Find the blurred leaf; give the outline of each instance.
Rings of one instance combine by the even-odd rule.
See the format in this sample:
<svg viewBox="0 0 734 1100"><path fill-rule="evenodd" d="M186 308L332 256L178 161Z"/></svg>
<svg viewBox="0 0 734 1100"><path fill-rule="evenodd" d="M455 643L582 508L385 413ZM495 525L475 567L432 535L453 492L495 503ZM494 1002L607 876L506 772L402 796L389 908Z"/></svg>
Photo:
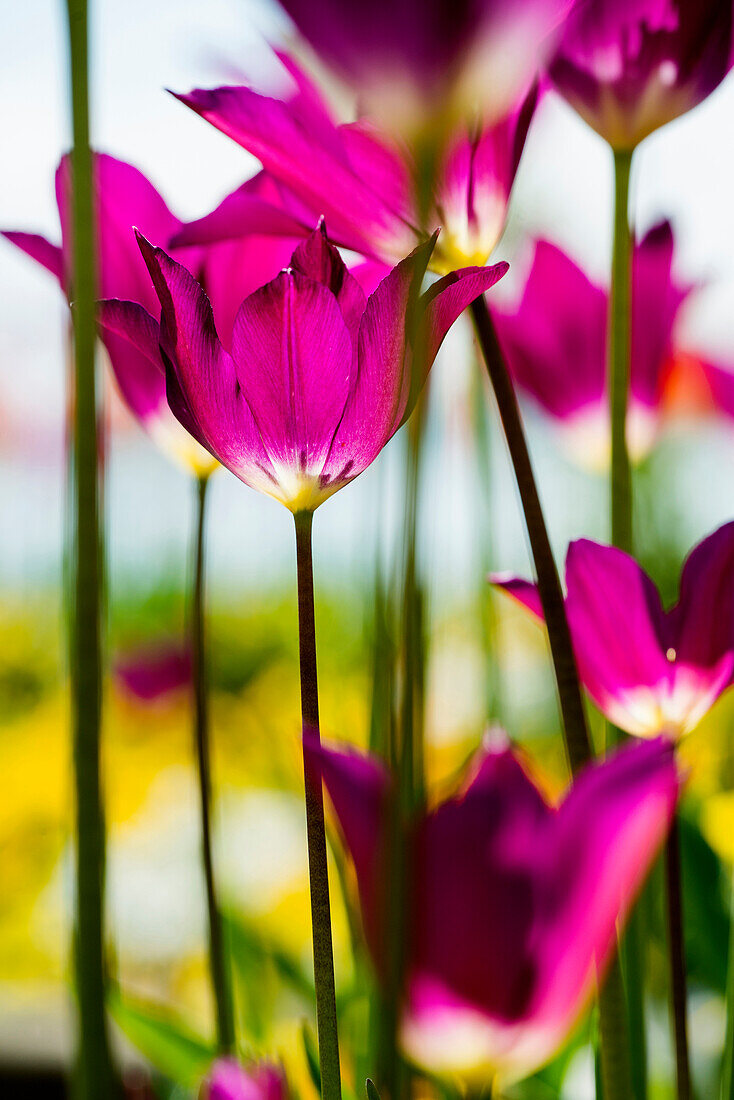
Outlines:
<svg viewBox="0 0 734 1100"><path fill-rule="evenodd" d="M380 1100L379 1094L374 1084L370 1078L366 1078L366 1091L368 1100Z"/></svg>
<svg viewBox="0 0 734 1100"><path fill-rule="evenodd" d="M310 1003L315 997L313 981L304 970L297 959L291 955L280 945L264 936L260 930L237 914L230 913L225 914L224 919L234 961L243 976L247 977L249 969L257 964L258 960L269 962L282 982L289 988Z"/></svg>
<svg viewBox="0 0 734 1100"><path fill-rule="evenodd" d="M304 1020L301 1030L302 1039L309 1073L313 1084L320 1096L321 1093L321 1078L318 1055L317 1044L314 1034L308 1023Z"/></svg>
<svg viewBox="0 0 734 1100"><path fill-rule="evenodd" d="M723 963L728 953L730 920L726 902L727 880L720 860L701 833L697 824L687 816L680 815L680 842L681 846L684 918L688 972L691 980L703 984L724 995L726 983L726 969Z"/></svg>
<svg viewBox="0 0 734 1100"><path fill-rule="evenodd" d="M112 1017L129 1040L160 1073L181 1084L192 1086L198 1085L207 1072L216 1053L213 1044L185 1029L183 1025L159 1006L123 998L119 991L113 989L110 994L109 1005Z"/></svg>

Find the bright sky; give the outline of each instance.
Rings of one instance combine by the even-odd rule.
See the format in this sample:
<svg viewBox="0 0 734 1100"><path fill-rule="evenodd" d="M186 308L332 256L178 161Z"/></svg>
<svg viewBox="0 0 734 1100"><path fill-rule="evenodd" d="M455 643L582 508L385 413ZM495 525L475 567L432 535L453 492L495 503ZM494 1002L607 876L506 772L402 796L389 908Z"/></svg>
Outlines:
<svg viewBox="0 0 734 1100"><path fill-rule="evenodd" d="M236 80L239 73L257 74L268 66L267 42L282 36L286 23L266 0L98 0L92 3L93 133L96 146L134 162L152 178L175 210L185 217L203 213L255 168L251 157L162 91ZM58 558L63 482L56 462L63 404L63 340L65 311L51 278L0 242L0 429L7 439L21 422L30 453L0 466L0 507L15 518L0 540L0 580L51 570ZM715 282L686 322L692 333L734 356L734 147L734 79L730 79L707 103L648 140L638 154L633 188L638 221L642 230L661 215L671 216L677 229L679 270L687 276ZM26 0L25 4L4 5L1 17L0 136L4 170L0 176L0 225L58 233L52 181L56 162L68 143L64 11L62 0ZM600 276L606 268L610 235L611 165L607 147L558 102L548 102L534 127L514 202L514 230L496 256L512 260L518 229L542 232L566 246ZM141 558L181 563L188 522L189 485L145 443L128 441L113 456L108 507L112 527L113 563L134 566ZM436 385L446 408L449 430L430 483L429 540L438 574L443 560L454 576L477 566L466 547L473 521L470 474L461 441L463 388L456 383L467 334L458 332L450 338ZM292 566L289 521L285 511L222 474L215 491L212 515L215 560L229 576L265 567L274 577ZM542 430L534 435L542 486L552 504L552 528L559 547L574 534L603 534L604 487L572 472L554 455ZM338 495L319 515L316 537L324 560L348 569L360 552L377 502L385 499L377 470ZM498 565L523 564L523 544L510 480L503 476L497 492L508 517L498 534L495 556ZM708 488L691 524L696 536L730 513L734 498ZM733 459L729 440L721 453Z"/></svg>

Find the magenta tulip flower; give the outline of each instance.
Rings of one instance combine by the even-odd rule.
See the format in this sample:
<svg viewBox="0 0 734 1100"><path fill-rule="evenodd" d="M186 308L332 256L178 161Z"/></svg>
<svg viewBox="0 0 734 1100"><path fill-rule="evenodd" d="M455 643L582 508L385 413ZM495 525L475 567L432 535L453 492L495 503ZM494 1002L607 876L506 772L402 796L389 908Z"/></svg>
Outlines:
<svg viewBox="0 0 734 1100"><path fill-rule="evenodd" d="M153 646L148 645L120 656L114 663L115 678L127 695L144 704L151 704L168 697L184 688L190 689L192 678L192 664L190 648L170 640Z"/></svg>
<svg viewBox="0 0 734 1100"><path fill-rule="evenodd" d="M617 151L630 151L653 131L697 105L717 87L732 66L732 0L589 0L576 4L566 22L558 50L549 68L554 85L576 110Z"/></svg>
<svg viewBox="0 0 734 1100"><path fill-rule="evenodd" d="M607 341L608 292L590 281L581 269L557 247L543 240L536 242L531 268L520 300L513 309L493 307L493 315L510 370L520 385L560 427L562 440L574 458L595 469L605 469L609 462L609 429L607 405ZM653 443L659 421L667 367L672 353L673 330L679 310L691 288L677 283L672 274L674 241L670 224L664 221L649 231L635 249L633 259L632 329L630 399L627 423L628 446L633 459L643 458Z"/></svg>
<svg viewBox="0 0 734 1100"><path fill-rule="evenodd" d="M312 211L311 224L323 213L335 242L391 265L413 248L423 229L411 179L414 169L408 151L365 122L338 126L316 88L288 57L281 57L296 90L285 100L270 98L245 87L222 87L207 91L200 88L178 98L257 157L269 173L286 189L284 203ZM461 264L484 264L503 230L509 197L537 99L536 87L492 125L474 133L457 126L439 160L428 229L442 226L442 237L432 257L432 267L442 274ZM179 245L236 237L251 221L249 206L236 193L209 216L189 225L173 239Z"/></svg>
<svg viewBox="0 0 734 1100"><path fill-rule="evenodd" d="M283 6L317 54L357 91L371 112L394 130L411 134L437 128L436 121L467 108L492 121L501 115L530 82L554 46L559 26L569 6L568 0L516 0L510 5L493 0L434 0L429 5L416 0L380 0L370 3L342 3L338 0L280 0Z"/></svg>
<svg viewBox="0 0 734 1100"><path fill-rule="evenodd" d="M570 544L566 564L566 608L581 678L593 701L611 722L627 732L640 737L668 736L676 739L694 728L734 678L734 522L724 525L693 548L682 569L678 602L667 612L651 579L627 553L583 539ZM543 616L535 586L521 579L499 575L491 579L539 617Z"/></svg>
<svg viewBox="0 0 734 1100"><path fill-rule="evenodd" d="M231 1059L221 1059L214 1063L210 1074L202 1089L202 1100L286 1100L288 1091L282 1067L266 1062L254 1063L246 1068Z"/></svg>
<svg viewBox="0 0 734 1100"><path fill-rule="evenodd" d="M426 242L393 269L368 299L327 238L322 224L293 254L289 268L244 300L234 321L230 353L219 338L210 304L200 285L183 266L141 237L139 242L161 303L161 327L140 305L110 301L101 305L100 317L104 330L126 341L153 361L159 356L159 343L168 366L168 399L177 418L205 448L245 483L279 500L293 512L310 511L365 470L409 415L445 334L466 306L503 276L508 265L460 270L439 281L420 299L418 293L434 241ZM420 350L413 348L410 316L420 337Z"/></svg>
<svg viewBox="0 0 734 1100"><path fill-rule="evenodd" d="M410 874L405 893L409 900L405 990L401 1035L406 1055L436 1073L456 1073L501 1084L528 1075L549 1059L563 1043L593 994L597 977L614 949L616 925L623 921L667 833L677 799L678 781L671 745L662 739L625 747L603 762L585 767L558 809L548 805L530 778L518 754L502 735L494 737L476 754L460 791L423 814L415 823L407 842ZM384 841L388 834L393 789L390 775L381 762L351 750L331 749L306 738L306 753L315 774L321 773L355 866L365 935L379 977L386 960Z"/></svg>
<svg viewBox="0 0 734 1100"><path fill-rule="evenodd" d="M94 155L97 214L98 286L100 297L131 300L149 312L159 314L159 304L134 236L134 225L157 243L166 244L182 225L147 178L133 166L104 154ZM243 297L268 280L288 261L295 239L304 236L303 223L280 206L280 190L263 173L240 189L239 205L244 219L246 207L250 220L237 241L182 250L174 253L206 286L223 340L229 341L235 313ZM203 474L214 467L212 457L184 432L167 407L164 375L158 359L152 361L132 345L105 330L103 337L120 392L130 411L162 448ZM69 159L63 158L56 174L56 194L63 238L60 247L33 233L5 232L4 236L55 275L68 298L73 296L69 273L71 269L71 180Z"/></svg>

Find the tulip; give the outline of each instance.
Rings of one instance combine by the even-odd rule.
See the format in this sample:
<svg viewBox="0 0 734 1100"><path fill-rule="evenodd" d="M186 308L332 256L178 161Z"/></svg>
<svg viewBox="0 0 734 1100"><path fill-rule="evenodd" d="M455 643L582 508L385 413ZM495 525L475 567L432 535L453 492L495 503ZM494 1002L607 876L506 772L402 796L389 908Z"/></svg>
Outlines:
<svg viewBox="0 0 734 1100"><path fill-rule="evenodd" d="M177 98L247 149L286 190L285 204L296 208L296 199L312 211L312 224L323 213L335 242L391 265L413 248L425 227L411 180L415 167L408 150L365 121L338 126L315 88L289 58L281 57L297 90L283 101L262 95L247 87L222 87L211 90L198 89ZM442 274L460 264L484 264L503 231L509 197L537 99L535 87L492 124L474 131L458 125L438 161L428 216L429 228L442 225L442 238L432 256L433 269ZM178 245L236 237L250 221L249 209L236 193L207 217L191 224L173 238Z"/></svg>
<svg viewBox="0 0 734 1100"><path fill-rule="evenodd" d="M580 268L557 247L543 240L536 242L531 268L520 300L513 309L492 309L501 343L516 381L559 425L563 441L578 460L596 469L609 468L609 426L606 411L606 325L609 294L591 281ZM633 459L642 459L652 445L660 416L666 373L671 359L673 330L679 310L690 290L672 278L673 236L669 222L663 222L651 229L634 250L632 282L631 346L631 397L627 423L628 446Z"/></svg>
<svg viewBox="0 0 734 1100"><path fill-rule="evenodd" d="M161 303L162 327L137 303L108 301L100 307L102 329L126 341L151 360L159 359L159 342L167 365L170 404L178 419L208 451L245 483L279 500L294 513L311 512L370 465L412 410L425 377L445 335L467 304L502 278L508 265L464 269L446 276L419 299L418 292L434 242L426 242L393 269L368 299L326 237L323 223L292 255L290 267L244 300L234 321L230 354L220 340L209 301L192 274L163 251L138 238ZM418 308L414 331L405 316ZM412 333L420 333L420 349L411 346Z"/></svg>
<svg viewBox="0 0 734 1100"><path fill-rule="evenodd" d="M533 783L520 756L501 733L493 735L475 755L459 791L423 813L409 826L405 980L401 1035L406 1055L436 1074L451 1073L500 1085L530 1074L557 1052L586 1006L615 946L615 926L623 922L668 830L679 790L672 746L662 739L624 747L605 761L582 768L560 807L550 807ZM355 867L364 932L378 977L385 979L386 946L384 844L389 835L393 789L391 774L380 761L352 750L326 747L306 739L308 767L320 771Z"/></svg>
<svg viewBox="0 0 734 1100"><path fill-rule="evenodd" d="M692 549L682 568L678 602L666 612L654 583L631 556L619 550L582 539L570 544L566 564L566 608L581 678L596 705L614 725L637 737L648 738L663 734L676 740L694 728L731 683L734 675L734 521L721 527ZM492 581L538 616L542 616L535 586L518 578L495 574Z"/></svg>
<svg viewBox="0 0 734 1100"><path fill-rule="evenodd" d="M134 225L155 241L165 244L183 225L146 177L131 165L102 153L94 157L97 216L97 272L99 297L130 300L157 315L159 306L133 234ZM279 192L274 182L261 174L240 188L239 203L249 211L248 235L216 246L189 248L175 253L206 286L223 338L229 339L235 312L243 296L270 279L287 260L293 246L293 238L303 236L302 223L279 206ZM165 376L157 359L153 362L130 344L103 330L102 335L121 396L134 417L162 449L199 475L208 473L216 466L210 455L183 430L172 415L166 402ZM71 171L68 157L63 157L56 174L56 194L63 240L60 247L36 234L6 231L3 235L56 276L67 298L71 299Z"/></svg>
<svg viewBox="0 0 734 1100"><path fill-rule="evenodd" d="M282 1067L266 1062L254 1063L246 1068L231 1059L220 1059L214 1063L208 1078L202 1088L202 1100L286 1100L288 1091Z"/></svg>
<svg viewBox="0 0 734 1100"><path fill-rule="evenodd" d="M647 135L699 104L718 86L732 66L732 5L730 0L589 0L576 4L565 23L556 54L550 65L550 76L556 87L583 118L617 151L632 151Z"/></svg>
<svg viewBox="0 0 734 1100"><path fill-rule="evenodd" d="M342 3L337 0L323 0L318 5L305 0L280 0L283 6L317 54L358 92L372 114L394 130L412 137L439 129L443 121L469 109L494 122L529 83L555 44L559 25L569 5L567 0L516 0L511 6L492 0L435 0L429 5L413 0Z"/></svg>
<svg viewBox="0 0 734 1100"><path fill-rule="evenodd" d="M116 679L128 696L145 704L151 704L191 686L192 668L190 648L169 642L127 653L116 660L114 670Z"/></svg>

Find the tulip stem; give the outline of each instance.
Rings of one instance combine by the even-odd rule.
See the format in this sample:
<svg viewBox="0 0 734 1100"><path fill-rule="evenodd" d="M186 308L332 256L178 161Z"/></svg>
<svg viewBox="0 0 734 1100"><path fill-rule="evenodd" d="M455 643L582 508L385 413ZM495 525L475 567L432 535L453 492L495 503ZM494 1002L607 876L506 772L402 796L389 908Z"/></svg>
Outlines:
<svg viewBox="0 0 734 1100"><path fill-rule="evenodd" d="M603 1100L626 1100L633 1096L626 1000L619 955L615 953L599 994L600 1056Z"/></svg>
<svg viewBox="0 0 734 1100"><path fill-rule="evenodd" d="M323 1100L341 1100L341 1086L330 905L323 793L320 770L314 765L307 774L304 755L305 797L317 1023L320 1068ZM301 701L303 732L320 739L312 550L312 512L299 512L294 515L296 543Z"/></svg>
<svg viewBox="0 0 734 1100"><path fill-rule="evenodd" d="M727 1008L725 1044L722 1068L720 1100L734 1100L734 876L730 888L730 902L729 919L730 923L728 959L727 964L727 978L726 1001Z"/></svg>
<svg viewBox="0 0 734 1100"><path fill-rule="evenodd" d="M209 720L208 676L206 654L204 613L205 591L205 523L207 492L209 478L208 473L196 479L196 518L193 549L194 577L191 601L191 620L190 624L194 707L194 730L200 803L202 858L205 882L208 924L210 978L214 1000L218 1050L224 1054L234 1053L236 1039L231 985L228 970L221 914L218 904L212 850L211 827L211 807L212 795Z"/></svg>
<svg viewBox="0 0 734 1100"><path fill-rule="evenodd" d="M683 909L681 879L681 859L678 822L674 817L665 850L666 890L670 963L671 1001L675 1046L677 1091L677 1100L691 1100L691 1085L686 1013L686 977L685 946L683 930Z"/></svg>
<svg viewBox="0 0 734 1100"><path fill-rule="evenodd" d="M472 302L471 310L479 343L494 392L518 487L538 583L538 590L547 627L556 679L568 760L573 773L591 759L592 751L560 581L549 539L515 392L486 302L483 296Z"/></svg>
<svg viewBox="0 0 734 1100"><path fill-rule="evenodd" d="M611 432L611 534L613 546L632 553L632 496L630 460L627 443L626 424L630 377L631 338L630 331L632 243L628 212L632 152L614 152L614 216L611 281L608 329L608 379Z"/></svg>
<svg viewBox="0 0 734 1100"><path fill-rule="evenodd" d="M89 139L88 37L86 0L67 0L73 125L72 176L74 381L73 410L73 531L72 560L73 608L70 641L73 752L76 812L75 845L76 868L74 965L79 1024L77 1093L81 1100L106 1100L119 1092L110 1049L105 1003L106 967L104 936L105 829L100 770L100 740L102 697L101 619L103 566L98 447L95 347L95 281L92 161Z"/></svg>

